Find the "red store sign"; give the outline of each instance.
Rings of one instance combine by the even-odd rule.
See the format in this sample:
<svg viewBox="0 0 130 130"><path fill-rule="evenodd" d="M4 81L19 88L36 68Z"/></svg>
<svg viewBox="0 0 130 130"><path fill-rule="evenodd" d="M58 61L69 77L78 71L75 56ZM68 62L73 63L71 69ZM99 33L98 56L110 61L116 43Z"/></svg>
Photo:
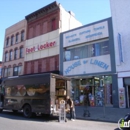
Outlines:
<svg viewBox="0 0 130 130"><path fill-rule="evenodd" d="M41 45L37 45L30 48L26 48L26 53L31 53L37 51L43 50L44 49L48 49L55 46L56 44L55 40L54 42L49 42L51 43L46 42L45 44Z"/></svg>

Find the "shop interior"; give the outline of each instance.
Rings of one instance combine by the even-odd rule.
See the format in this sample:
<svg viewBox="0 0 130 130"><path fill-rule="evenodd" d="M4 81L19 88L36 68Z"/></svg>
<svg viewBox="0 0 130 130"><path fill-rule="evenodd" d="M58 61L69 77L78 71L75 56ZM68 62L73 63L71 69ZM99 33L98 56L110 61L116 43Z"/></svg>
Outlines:
<svg viewBox="0 0 130 130"><path fill-rule="evenodd" d="M61 100L65 100L66 99L67 91L67 81L62 79L56 79L56 86L55 84L56 88L55 87L56 91L55 89L56 94L55 97L56 101L55 99L56 107L57 112L60 106L60 102Z"/></svg>
<svg viewBox="0 0 130 130"><path fill-rule="evenodd" d="M97 106L101 107L105 105L107 105L111 106L112 104L112 80L111 76L95 76L91 77L85 77L72 79L72 86L74 90L73 98L75 102L75 105L82 105L93 106Z"/></svg>

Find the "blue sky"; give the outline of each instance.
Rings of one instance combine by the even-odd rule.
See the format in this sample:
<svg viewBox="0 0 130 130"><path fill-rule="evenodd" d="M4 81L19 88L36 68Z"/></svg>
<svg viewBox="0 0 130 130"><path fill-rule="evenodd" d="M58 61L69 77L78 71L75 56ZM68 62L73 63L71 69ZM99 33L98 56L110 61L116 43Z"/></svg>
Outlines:
<svg viewBox="0 0 130 130"><path fill-rule="evenodd" d="M2 61L3 51L4 38L5 34L5 29L18 22L24 19L26 15L27 15L49 4L55 1L53 0L0 0L0 39L0 61ZM109 0L57 0L57 2L61 4L67 11L72 11L75 15L76 19L78 20L84 25L100 20L110 17L111 17L110 7L110 3Z"/></svg>

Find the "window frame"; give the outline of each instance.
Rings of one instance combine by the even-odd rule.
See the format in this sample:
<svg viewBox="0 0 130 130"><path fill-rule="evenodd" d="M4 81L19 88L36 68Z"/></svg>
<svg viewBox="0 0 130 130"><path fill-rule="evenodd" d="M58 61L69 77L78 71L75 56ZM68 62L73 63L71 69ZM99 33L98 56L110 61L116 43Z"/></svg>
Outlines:
<svg viewBox="0 0 130 130"><path fill-rule="evenodd" d="M13 45L14 41L14 35L12 35L11 38L11 47Z"/></svg>
<svg viewBox="0 0 130 130"><path fill-rule="evenodd" d="M8 58L8 52L5 52L5 62L9 61L7 60Z"/></svg>
<svg viewBox="0 0 130 130"><path fill-rule="evenodd" d="M19 33L16 34L15 43L19 43L18 42Z"/></svg>
<svg viewBox="0 0 130 130"><path fill-rule="evenodd" d="M18 49L16 47L14 50L14 60L15 60L19 57L17 56L18 54Z"/></svg>
<svg viewBox="0 0 130 130"><path fill-rule="evenodd" d="M53 18L51 21L51 28L52 32L54 30L56 30L56 18Z"/></svg>
<svg viewBox="0 0 130 130"><path fill-rule="evenodd" d="M86 43L78 45L72 46L73 47L64 48L64 55L63 53L64 57L64 61L70 61L78 59L88 58L100 56L110 54L110 50L109 45L110 47L109 39L104 39L106 40L101 40L96 42L92 42L88 44L89 43ZM84 48L86 48L86 55L87 54L85 58L84 54L83 54L85 51L84 49L84 52L82 51L78 51L79 48L79 50L83 47ZM107 48L105 52L108 52L106 53L102 52L101 48L102 46L100 45L103 45ZM70 54L69 53L67 58L66 56L68 55L65 54L68 50ZM76 49L79 53L75 53ZM97 45L99 46L96 46Z"/></svg>
<svg viewBox="0 0 130 130"><path fill-rule="evenodd" d="M10 46L9 45L9 37L7 37L6 40L6 47Z"/></svg>
<svg viewBox="0 0 130 130"><path fill-rule="evenodd" d="M11 73L11 67L8 67L7 70L7 75L8 77L12 75L10 75Z"/></svg>
<svg viewBox="0 0 130 130"><path fill-rule="evenodd" d="M13 76L18 76L18 66L14 66L13 69ZM17 69L16 73L15 70L14 72L15 68L17 68Z"/></svg>
<svg viewBox="0 0 130 130"><path fill-rule="evenodd" d="M23 54L23 47L24 46L20 47L20 51L19 54L20 52L19 58L23 58L24 57Z"/></svg>
<svg viewBox="0 0 130 130"><path fill-rule="evenodd" d="M5 67L4 70L4 77L8 77L7 74L8 74L7 71L8 73L8 68Z"/></svg>
<svg viewBox="0 0 130 130"><path fill-rule="evenodd" d="M10 62L13 58L12 59L13 52L14 51L10 50L9 55L9 60Z"/></svg>
<svg viewBox="0 0 130 130"><path fill-rule="evenodd" d="M25 31L23 31L25 30L21 31L21 42L25 40L24 39Z"/></svg>

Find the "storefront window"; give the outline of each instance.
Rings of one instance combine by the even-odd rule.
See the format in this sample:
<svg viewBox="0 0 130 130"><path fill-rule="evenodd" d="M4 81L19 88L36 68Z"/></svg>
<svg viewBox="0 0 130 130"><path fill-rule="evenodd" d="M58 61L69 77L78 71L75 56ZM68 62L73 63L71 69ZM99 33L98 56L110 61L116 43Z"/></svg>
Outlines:
<svg viewBox="0 0 130 130"><path fill-rule="evenodd" d="M74 87L73 86L74 92L74 100L77 102L75 103L80 103L77 105L81 105L96 106L102 107L105 105L103 104L110 106L112 105L112 77L110 76L97 76L95 77L80 79L73 80L72 84Z"/></svg>
<svg viewBox="0 0 130 130"><path fill-rule="evenodd" d="M105 55L110 53L109 50L109 41L102 41L104 42L100 42L92 44L88 44L80 46L74 46L73 48L69 48L65 49L64 56L65 54L65 61L67 61L79 59L87 58L95 56Z"/></svg>

